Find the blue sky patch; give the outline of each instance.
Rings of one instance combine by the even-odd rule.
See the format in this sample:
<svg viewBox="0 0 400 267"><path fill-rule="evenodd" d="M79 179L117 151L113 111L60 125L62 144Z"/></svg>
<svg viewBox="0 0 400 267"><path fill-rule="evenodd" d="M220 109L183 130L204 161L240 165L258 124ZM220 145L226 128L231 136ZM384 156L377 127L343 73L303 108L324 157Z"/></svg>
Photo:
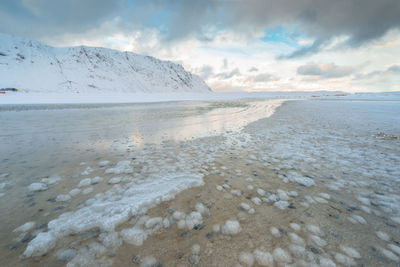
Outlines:
<svg viewBox="0 0 400 267"><path fill-rule="evenodd" d="M265 36L259 39L265 42L280 42L292 47L297 48L298 48L302 46L298 43L298 39L301 37L305 37L305 35L301 33L293 26L288 27L286 26L278 26L276 27L267 29L265 32Z"/></svg>

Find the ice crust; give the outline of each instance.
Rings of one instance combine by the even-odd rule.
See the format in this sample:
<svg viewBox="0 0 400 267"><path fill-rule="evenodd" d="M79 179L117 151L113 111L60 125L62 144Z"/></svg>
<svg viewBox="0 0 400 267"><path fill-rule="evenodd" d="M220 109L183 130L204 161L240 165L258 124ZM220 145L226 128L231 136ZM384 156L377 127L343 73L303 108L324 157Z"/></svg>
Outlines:
<svg viewBox="0 0 400 267"><path fill-rule="evenodd" d="M48 189L48 186L44 183L33 183L28 186L28 190L32 192L44 191Z"/></svg>
<svg viewBox="0 0 400 267"><path fill-rule="evenodd" d="M82 232L97 227L104 231L113 231L117 225L128 220L131 216L154 206L162 201L171 199L179 192L190 187L203 185L203 174L179 173L167 174L144 183L139 188L133 182L121 187L115 187L103 193L97 195L93 203L74 212L68 212L63 214L58 218L53 220L48 223L49 232L41 233L30 242L24 253L25 256L40 256L48 252L55 244L58 239L71 234ZM125 241L135 244L143 242L145 234L138 234L136 229L123 231L121 233ZM234 226L232 231L237 230Z"/></svg>
<svg viewBox="0 0 400 267"><path fill-rule="evenodd" d="M123 161L119 161L116 165L115 167L111 168L105 170L105 173L122 174L129 174L133 173L133 167L131 166L131 162L127 160Z"/></svg>

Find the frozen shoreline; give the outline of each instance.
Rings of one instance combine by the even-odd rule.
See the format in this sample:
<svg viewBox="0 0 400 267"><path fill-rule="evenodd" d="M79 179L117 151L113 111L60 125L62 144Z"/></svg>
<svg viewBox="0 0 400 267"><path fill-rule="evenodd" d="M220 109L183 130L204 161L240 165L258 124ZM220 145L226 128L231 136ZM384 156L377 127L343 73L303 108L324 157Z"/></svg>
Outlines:
<svg viewBox="0 0 400 267"><path fill-rule="evenodd" d="M70 213L47 225L47 230L41 229L34 231L43 233L40 239L33 239L30 244L39 247L27 250L26 256L39 255L55 246L41 261L54 264L58 262L60 253L72 253L68 260L72 266L86 262L124 266L130 259L132 251L142 256L139 261L145 260L144 256L152 256L166 264L174 265L200 261L204 265L220 264L233 265L239 262L246 264L253 259L257 264L274 261L280 264L289 263L307 266L314 263L322 266L349 265L366 262L391 266L396 265L396 243L398 239L399 191L396 176L399 172L400 153L397 139L392 138L400 135L397 113L400 107L398 103L321 101L288 101L270 118L250 123L241 131L228 131L214 137L208 137L175 143L166 142L160 147L148 144L143 150L126 153L135 160L130 163L132 170L114 168L115 160L98 169L99 160L87 163L78 168L80 172L69 185L83 191L90 187L93 192L61 203L73 210L84 209L109 197L113 204L123 200L124 193L147 182L146 176L185 172L187 177L193 174L200 174L205 182L204 186L185 190L178 194L176 199L158 205L145 214L141 213L116 228L100 227L99 235L87 239L82 239L89 228L80 228L85 224ZM49 190L33 194L36 199L57 190L58 196L69 192L60 192L56 185L49 185ZM184 258L175 258L174 247L167 245L172 239L184 253ZM97 175L106 179L96 183L92 182ZM198 244L202 250L189 251L191 247ZM114 175L108 176L104 171L111 168ZM34 261L26 259L22 263L30 266ZM375 244L375 252L365 244ZM107 252L115 251L116 256L109 257ZM72 219L71 223L61 224L56 223ZM101 214L102 209L99 205L95 210ZM57 244L53 243L55 237L60 239ZM173 215L170 210L182 213ZM117 213L107 213L110 218ZM73 237L64 236L75 232ZM170 253L159 253L164 249Z"/></svg>
<svg viewBox="0 0 400 267"><path fill-rule="evenodd" d="M137 93L119 93L115 92L111 93L101 92L97 94L72 94L36 93L12 92L0 96L0 105L23 105L52 104L105 104L142 103L180 101L201 101L214 100L219 101L255 98L274 99L308 99L315 95L320 95L326 97L330 95L334 96L338 94L338 92L261 92L247 93L243 92L237 93L170 93L166 94L154 93L145 94Z"/></svg>

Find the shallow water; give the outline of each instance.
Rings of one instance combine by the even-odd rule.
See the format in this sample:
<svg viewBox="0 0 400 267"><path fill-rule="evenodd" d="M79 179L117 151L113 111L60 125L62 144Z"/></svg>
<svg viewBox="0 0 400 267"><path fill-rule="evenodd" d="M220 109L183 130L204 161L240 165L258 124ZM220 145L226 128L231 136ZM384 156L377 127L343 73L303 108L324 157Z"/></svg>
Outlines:
<svg viewBox="0 0 400 267"><path fill-rule="evenodd" d="M257 120L273 112L267 102L242 102L204 103L193 102L158 104L143 106L100 107L93 109L73 109L28 111L27 121L36 121L28 127L23 126L24 112L0 112L0 118L14 124L2 139L12 138L4 145L13 159L6 167L11 174L3 178L5 184L0 202L1 214L6 214L1 226L1 265L63 265L69 261L70 266L102 265L126 266L136 259L138 264L147 256L153 256L165 266L189 265L214 266L233 266L239 262L245 265L240 253L256 254L255 250L272 253L278 246L291 255L290 260L274 255L276 267L290 263L294 266L332 266L336 265L395 266L398 262L395 250L399 245L400 187L400 102L289 101L283 104L273 116L267 119ZM150 203L142 203L145 209L120 220L113 230L102 224L102 218L121 216L126 210L103 209L105 205L118 206L133 210L137 207L125 201L133 199L129 192L137 188L160 185L161 192L169 174L178 187L200 186L202 176L206 185L182 191L170 192ZM44 256L18 260L34 236L41 232L57 235L57 244L45 251ZM169 212L171 208L189 215L198 201L208 207L208 213L203 214L199 229L180 228ZM66 202L53 202L56 195L69 193L83 178L102 176L105 181L90 185L94 192L78 195ZM28 193L26 186L44 176L58 174L63 179L44 192ZM105 170L126 159L131 159L132 173L119 175L105 174ZM236 235L213 230L214 224L223 225L228 219L240 221L241 231ZM170 218L171 228L142 228L149 217ZM149 235L142 245L132 245L138 238L123 234L133 227ZM36 221L34 228L20 235L11 231L27 221ZM27 142L17 148L22 150L11 154L13 145L24 141L29 136L44 137L37 142ZM74 257L61 261L57 253L70 249ZM87 214L94 225L80 228L84 218L83 214ZM111 246L103 237L116 234L117 238ZM201 246L200 256L190 250L195 243ZM106 182L113 176L122 177L115 185ZM282 237L272 236L270 227L276 227ZM17 136L23 127L30 129L25 136ZM97 118L95 123L87 125L84 118ZM98 163L104 160L112 161L105 167L99 167ZM242 202L255 210L251 212L240 207ZM87 174L81 174L89 166L95 170ZM41 159L48 149L52 151L52 155ZM25 168L35 160L38 167ZM56 218L57 226L46 224ZM262 197L256 189L263 189L266 193ZM40 120L50 111L50 119ZM66 217L59 216L68 211L73 211ZM304 249L294 250L292 245L297 245ZM53 159L54 169L47 165ZM295 231L290 223L299 225ZM86 208L94 213L83 213Z"/></svg>
<svg viewBox="0 0 400 267"><path fill-rule="evenodd" d="M2 217L0 224L1 252L6 247L13 247L11 238L16 237L9 233L21 224L46 214L45 222L58 216L67 210L72 210L89 197L87 196L76 197L77 204L66 208L63 204L53 205L54 199L58 194L74 188L76 179L82 176L82 172L94 161L96 165L102 160L116 161L129 158L129 154L152 148L153 143L157 148L164 142L179 142L206 136L219 135L228 131L237 131L250 122L268 116L272 112L270 102L261 100L239 100L235 101L179 102L146 104L96 105L63 105L3 106L0 112L1 131L0 136L0 184L0 213ZM62 176L62 181L52 186L51 190L38 193L30 193L26 187L34 182L40 182L43 177ZM105 169L100 169L99 176ZM95 170L97 166L91 165Z"/></svg>

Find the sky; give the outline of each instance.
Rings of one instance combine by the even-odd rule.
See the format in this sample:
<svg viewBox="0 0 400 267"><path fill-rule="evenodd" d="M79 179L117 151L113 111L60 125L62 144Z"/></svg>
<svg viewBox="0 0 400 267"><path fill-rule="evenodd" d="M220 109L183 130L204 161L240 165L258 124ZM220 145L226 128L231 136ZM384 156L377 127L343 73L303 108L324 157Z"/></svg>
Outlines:
<svg viewBox="0 0 400 267"><path fill-rule="evenodd" d="M364 91L400 91L400 0L394 0L202 0L36 0L0 0L0 32L34 39L56 47L83 45L105 47L148 55L182 64L185 69L201 76L213 90L218 92L299 91L331 90L351 92Z"/></svg>

